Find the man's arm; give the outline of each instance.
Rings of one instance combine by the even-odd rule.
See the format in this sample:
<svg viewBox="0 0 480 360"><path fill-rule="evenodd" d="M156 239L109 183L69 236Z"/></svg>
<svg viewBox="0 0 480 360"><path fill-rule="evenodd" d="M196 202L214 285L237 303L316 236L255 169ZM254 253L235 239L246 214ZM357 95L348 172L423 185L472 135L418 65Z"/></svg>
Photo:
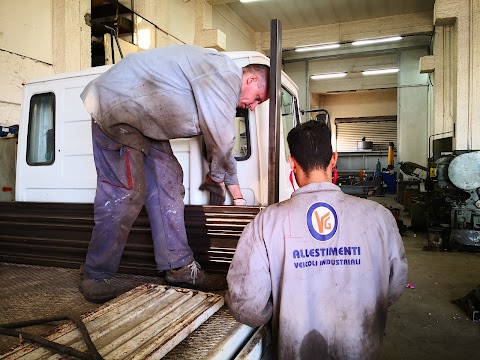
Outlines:
<svg viewBox="0 0 480 360"><path fill-rule="evenodd" d="M243 199L243 196L239 185L237 184L235 185L231 185L227 186L227 188L232 197L232 199Z"/></svg>
<svg viewBox="0 0 480 360"><path fill-rule="evenodd" d="M231 71L222 71L213 73L194 80L191 85L194 93L199 119L199 125L206 145L211 179L217 183L224 182L226 186L239 184L236 171L236 161L232 153L235 133L234 124L237 103L241 85L241 77L237 74Z"/></svg>
<svg viewBox="0 0 480 360"><path fill-rule="evenodd" d="M262 238L262 212L245 228L239 241L227 276L228 290L225 299L228 306L232 314L239 322L255 327L265 324L269 321L272 316L271 283L268 258L264 242Z"/></svg>

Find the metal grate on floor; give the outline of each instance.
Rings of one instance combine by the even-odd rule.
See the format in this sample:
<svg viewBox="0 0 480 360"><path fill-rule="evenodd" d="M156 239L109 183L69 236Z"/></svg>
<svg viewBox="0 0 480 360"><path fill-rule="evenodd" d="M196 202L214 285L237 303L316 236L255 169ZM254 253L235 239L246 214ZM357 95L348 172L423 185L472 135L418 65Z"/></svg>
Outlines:
<svg viewBox="0 0 480 360"><path fill-rule="evenodd" d="M100 306L86 301L78 288L80 276L79 269L73 269L5 263L0 263L0 324L23 321L47 317L70 314L79 316ZM116 274L110 283L118 289L119 293L124 293L140 285L147 283L164 284L164 277L159 277L125 274ZM0 353L14 347L19 344L19 339L0 335ZM35 335L40 335L64 322L60 322L52 324L25 328L24 331Z"/></svg>
<svg viewBox="0 0 480 360"><path fill-rule="evenodd" d="M223 295L214 294L154 284L145 284L134 289L82 316L83 320L98 351L106 359L136 359L161 358L166 354L222 307L224 303ZM75 324L68 322L46 333L47 339L73 348L80 351L86 351L86 346ZM24 344L0 356L0 359L39 359L60 358L49 350L36 345Z"/></svg>

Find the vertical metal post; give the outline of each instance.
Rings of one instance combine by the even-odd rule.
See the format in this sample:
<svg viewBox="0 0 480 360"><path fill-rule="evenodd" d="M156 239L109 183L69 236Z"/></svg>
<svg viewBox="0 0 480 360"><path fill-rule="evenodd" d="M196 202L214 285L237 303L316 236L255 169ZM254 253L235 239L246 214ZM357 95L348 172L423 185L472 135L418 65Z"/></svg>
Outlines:
<svg viewBox="0 0 480 360"><path fill-rule="evenodd" d="M309 78L310 80L309 73L309 60L306 60L305 63L305 110L311 109L310 108L310 97ZM304 117L303 122L307 122L309 119L309 117L306 112Z"/></svg>
<svg viewBox="0 0 480 360"><path fill-rule="evenodd" d="M271 22L270 61L270 67L269 106L269 142L268 165L268 205L279 202L279 156L280 138L281 94L281 69L282 57L281 53L282 47L282 28L280 20L274 18Z"/></svg>

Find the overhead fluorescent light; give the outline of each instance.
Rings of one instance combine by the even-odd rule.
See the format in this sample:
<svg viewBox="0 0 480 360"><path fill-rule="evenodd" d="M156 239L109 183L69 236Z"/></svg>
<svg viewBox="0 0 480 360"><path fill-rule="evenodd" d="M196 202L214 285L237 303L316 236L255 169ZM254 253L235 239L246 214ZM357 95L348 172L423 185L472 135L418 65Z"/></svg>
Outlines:
<svg viewBox="0 0 480 360"><path fill-rule="evenodd" d="M259 0L240 0L240 2L245 3L257 1Z"/></svg>
<svg viewBox="0 0 480 360"><path fill-rule="evenodd" d="M402 37L400 36L397 36L393 37L381 38L373 39L369 39L356 41L352 42L352 45L355 46L367 45L381 43L398 41L402 39Z"/></svg>
<svg viewBox="0 0 480 360"><path fill-rule="evenodd" d="M345 72L342 72L338 73L328 73L324 74L312 75L311 78L313 80L329 79L338 78L342 78L346 76L347 75Z"/></svg>
<svg viewBox="0 0 480 360"><path fill-rule="evenodd" d="M295 49L296 52L303 52L312 51L325 50L339 48L341 45L337 43L333 43L331 44L317 45L313 45L303 46L296 48Z"/></svg>
<svg viewBox="0 0 480 360"><path fill-rule="evenodd" d="M365 75L374 75L387 74L396 73L400 70L397 68L391 68L389 69L384 69L370 70L362 71L362 74Z"/></svg>

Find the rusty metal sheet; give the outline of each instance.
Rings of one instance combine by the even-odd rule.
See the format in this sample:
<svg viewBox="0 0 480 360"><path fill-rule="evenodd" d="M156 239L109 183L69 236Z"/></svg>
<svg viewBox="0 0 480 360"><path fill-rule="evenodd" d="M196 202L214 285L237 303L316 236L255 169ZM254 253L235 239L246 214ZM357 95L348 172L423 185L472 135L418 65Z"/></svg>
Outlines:
<svg viewBox="0 0 480 360"><path fill-rule="evenodd" d="M95 311L85 314L82 318L99 353L106 359L160 359L215 313L224 305L224 299L222 295L207 293L185 289L154 284L144 284L101 306ZM86 351L86 347L76 326L72 323L67 323L52 330L46 335L47 339L73 348L80 351ZM30 344L24 344L0 356L1 360L24 359L61 359L61 357L42 347Z"/></svg>
<svg viewBox="0 0 480 360"><path fill-rule="evenodd" d="M0 202L0 261L4 262L72 268L79 268L84 261L94 223L92 204L76 204L16 202ZM196 259L205 269L226 274L238 240L245 226L253 219L260 209L256 207L222 206L200 206L186 205L185 210L185 223L189 242ZM145 275L156 275L157 271L153 253L153 246L150 227L146 210L143 208L132 228L120 264L120 272Z"/></svg>

